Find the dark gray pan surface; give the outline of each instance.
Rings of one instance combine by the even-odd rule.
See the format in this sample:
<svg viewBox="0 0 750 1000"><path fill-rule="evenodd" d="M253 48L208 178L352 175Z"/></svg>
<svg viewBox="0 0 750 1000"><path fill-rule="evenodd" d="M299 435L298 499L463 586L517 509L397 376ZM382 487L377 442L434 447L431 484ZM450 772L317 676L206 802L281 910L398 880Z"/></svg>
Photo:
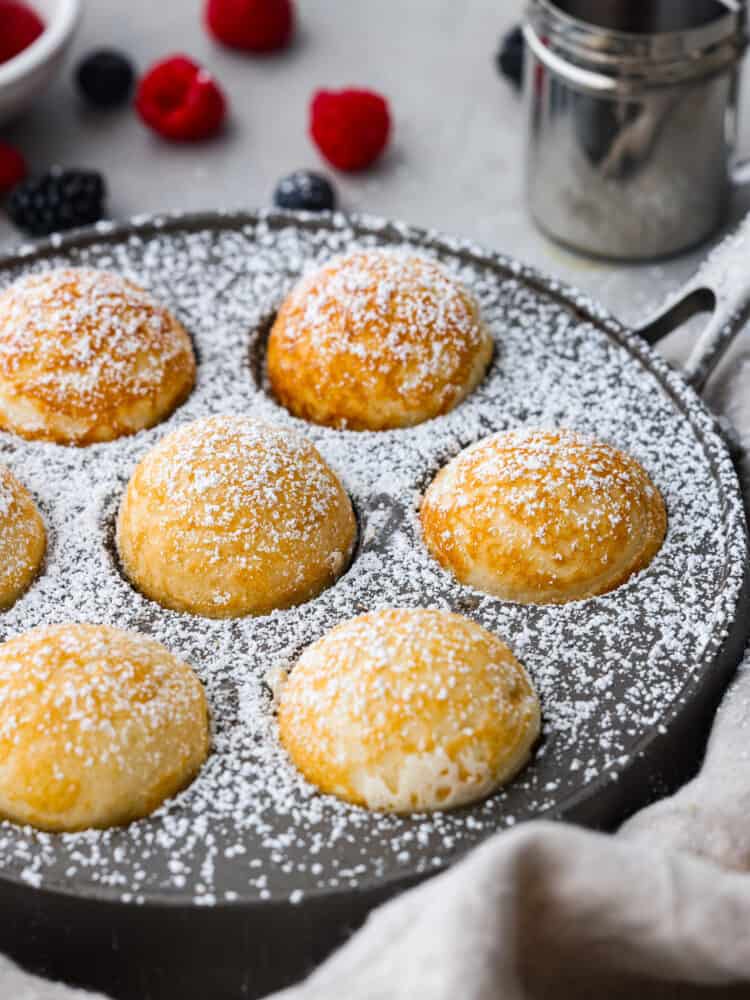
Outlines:
<svg viewBox="0 0 750 1000"><path fill-rule="evenodd" d="M28 270L66 263L109 267L134 277L177 311L196 342L200 378L191 398L165 424L130 439L80 450L30 443L0 434L0 457L26 482L40 503L51 533L47 568L28 594L0 618L0 640L46 621L96 620L149 632L192 663L205 682L214 717L214 753L195 784L152 816L125 829L58 837L0 825L0 897L19 919L0 936L0 946L57 974L104 986L125 997L254 996L301 973L379 898L420 876L442 868L495 831L535 816L563 817L598 826L609 826L687 773L700 751L701 727L736 664L747 626L747 531L735 471L712 418L696 395L645 344L584 297L507 259L405 227L362 221L215 215L106 227L0 262L0 286ZM319 796L297 776L277 744L265 675L335 624L366 609L394 605L433 605L464 612L504 637L528 668L541 694L546 732L533 762L506 790L481 804L452 814L409 818L375 816ZM361 543L351 568L335 587L305 606L261 618L218 623L165 611L137 594L121 576L112 544L112 523L126 480L139 458L170 428L209 413L245 412L294 426L311 438L340 474L358 511ZM664 494L669 512L669 536L651 567L611 595L561 607L522 607L491 599L458 585L431 560L420 540L416 510L419 496L439 468L463 447L496 430L539 425L572 427L610 441L640 458ZM438 258L474 288L498 345L488 379L453 413L415 429L375 434L332 431L294 420L269 396L263 381L264 344L270 318L303 268L353 245L406 244ZM221 973L206 968L220 954Z"/></svg>

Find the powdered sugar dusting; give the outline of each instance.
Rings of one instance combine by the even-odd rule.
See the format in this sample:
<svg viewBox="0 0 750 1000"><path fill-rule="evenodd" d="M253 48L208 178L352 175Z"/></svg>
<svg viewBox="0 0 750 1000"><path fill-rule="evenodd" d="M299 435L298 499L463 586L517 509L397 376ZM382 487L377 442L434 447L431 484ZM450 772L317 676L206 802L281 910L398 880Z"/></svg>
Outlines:
<svg viewBox="0 0 750 1000"><path fill-rule="evenodd" d="M6 519L11 511L14 501L13 478L7 469L0 467L0 519Z"/></svg>
<svg viewBox="0 0 750 1000"><path fill-rule="evenodd" d="M37 571L44 555L45 543L45 532L33 500L24 486L5 465L0 465L0 588L3 604L9 604L17 593L31 582Z"/></svg>
<svg viewBox="0 0 750 1000"><path fill-rule="evenodd" d="M498 638L464 617L435 611L393 609L348 620L306 649L293 669L283 693L279 715L280 737L302 771L321 787L374 808L402 811L454 806L477 800L515 773L525 761L539 731L539 705L522 668Z"/></svg>
<svg viewBox="0 0 750 1000"><path fill-rule="evenodd" d="M197 683L189 671L175 664L160 646L144 636L83 627L47 626L17 638L0 649L0 690L4 711L0 725L0 741L18 748L28 732L34 738L53 734L60 752L68 755L85 772L113 759L121 772L130 773L135 755L140 766L146 749L153 751L149 764L156 769L162 762L154 744L156 735L168 724L195 717ZM63 771L51 776L65 790ZM153 737L144 748L144 734ZM139 752L133 753L134 742Z"/></svg>
<svg viewBox="0 0 750 1000"><path fill-rule="evenodd" d="M193 785L150 817L125 829L54 837L4 824L0 829L0 856L5 874L33 884L102 891L117 898L145 901L153 893L207 904L227 899L300 898L300 892L349 887L440 866L506 824L567 805L585 786L621 771L714 655L736 612L746 556L743 516L733 469L707 413L680 381L603 315L593 324L593 307L508 261L491 259L461 244L426 242L405 228L277 219L221 223L199 232L177 223L148 224L128 236L102 230L100 241L45 251L4 268L4 285L23 272L69 263L111 268L136 280L176 312L194 338L199 354L198 384L186 403L163 425L119 441L76 450L0 435L0 456L35 493L51 532L45 573L1 620L3 638L42 623L75 619L106 623L147 632L196 668L205 684L214 719L214 751ZM278 743L266 673L294 661L304 647L335 625L366 610L398 605L439 607L463 612L504 638L531 675L543 701L544 741L531 764L506 790L468 811L410 818L377 816L316 794L292 768ZM199 417L233 411L298 429L312 440L342 479L360 519L360 542L351 567L334 586L306 605L257 619L213 621L165 611L135 592L118 570L110 538L119 500L134 466L167 431ZM417 509L423 490L446 460L489 433L523 426L568 427L615 444L641 461L666 500L670 525L663 547L647 570L607 596L562 607L520 607L462 588L430 558L421 540ZM291 418L254 375L268 321L304 268L356 247L391 242L439 259L475 293L498 347L489 375L466 401L444 417L412 429L377 433L336 431ZM642 353L648 368L632 363L632 353Z"/></svg>
<svg viewBox="0 0 750 1000"><path fill-rule="evenodd" d="M428 490L421 508L426 543L446 567L452 567L460 579L496 595L524 601L566 601L606 592L625 581L632 572L646 566L661 544L667 523L663 502L642 466L628 455L606 443L563 429L553 432L530 429L490 435L463 452L440 473Z"/></svg>
<svg viewBox="0 0 750 1000"><path fill-rule="evenodd" d="M160 534L162 549L178 554L176 563L202 575L211 570L208 586L214 587L213 605L222 607L243 596L236 579L256 580L258 589L268 587L270 606L277 591L279 605L307 583L305 570L309 562L327 558L331 573L338 573L348 559L353 538L353 516L338 482L308 439L294 431L237 414L211 417L191 423L166 436L144 459L130 485L118 529L118 545L125 561L144 546L128 534L134 530ZM344 522L336 549L319 544L322 526L341 517ZM171 556L164 556L162 575L176 573L176 569L169 570ZM216 589L216 580L234 580L228 590ZM133 508L145 524L133 530ZM194 608L194 604L164 602L173 607ZM155 557L150 551L145 563Z"/></svg>
<svg viewBox="0 0 750 1000"><path fill-rule="evenodd" d="M285 472L291 481L295 476L309 488L305 498L312 504L311 517L318 518L328 514L328 502L336 496L335 484L327 477L323 466L312 461L310 445L303 436L272 425L257 422L237 416L219 416L179 432L169 440L169 460L160 463L156 454L149 462L151 482L162 488L167 502L177 518L191 519L198 515L198 526L209 528L229 527L243 510L251 517L259 505L272 506L279 502L277 478ZM217 461L232 467L231 477L225 476L215 466ZM300 540L312 527L311 523L296 527ZM283 524L278 529L294 531L295 525Z"/></svg>
<svg viewBox="0 0 750 1000"><path fill-rule="evenodd" d="M359 373L366 389L377 375L403 373L394 387L405 397L414 392L434 391L445 384L444 393L456 389L449 383L463 362L466 351L479 347L484 333L477 319L475 305L453 278L429 261L399 249L374 254L361 252L335 258L326 266L324 279L315 268L295 289L289 301L289 311L298 316L288 318L284 336L292 344L302 335L312 335L319 358L327 356L326 364L335 365L338 359L356 355L361 363ZM360 336L364 328L373 332L370 338Z"/></svg>
<svg viewBox="0 0 750 1000"><path fill-rule="evenodd" d="M559 435L533 434L523 431L510 432L492 439L493 448L486 447L490 442L479 442L463 454L461 472L469 464L477 478L485 483L490 494L500 492L511 511L525 521L534 521L539 514L544 514L538 537L543 541L550 533L559 536L562 522L570 517L580 530L600 538L606 537L621 520L633 511L643 494L653 495L654 487L629 464L618 463L606 444L564 429ZM554 495L562 507L559 513L550 508L550 498ZM587 500L585 511L577 510L576 501Z"/></svg>
<svg viewBox="0 0 750 1000"><path fill-rule="evenodd" d="M84 268L74 271L65 268L46 275L42 281L36 274L26 276L4 295L0 307L0 375L17 383L17 391L39 397L65 412L98 407L103 402L112 405L115 394L121 402L150 396L160 388L167 372L176 365L181 369L193 364L183 334L176 330L168 312L141 288L115 275Z"/></svg>

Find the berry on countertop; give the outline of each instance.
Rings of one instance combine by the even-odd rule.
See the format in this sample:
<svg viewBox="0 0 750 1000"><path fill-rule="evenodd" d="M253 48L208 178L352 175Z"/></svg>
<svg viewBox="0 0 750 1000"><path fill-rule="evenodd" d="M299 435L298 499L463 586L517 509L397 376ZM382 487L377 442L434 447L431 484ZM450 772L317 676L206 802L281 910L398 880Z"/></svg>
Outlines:
<svg viewBox="0 0 750 1000"><path fill-rule="evenodd" d="M338 92L319 90L314 96L310 106L310 133L319 150L332 165L343 171L355 171L365 169L379 157L387 145L391 129L391 119L387 101L375 92L359 89L345 89Z"/></svg>
<svg viewBox="0 0 750 1000"><path fill-rule="evenodd" d="M45 25L39 16L26 4L17 0L0 0L0 64L13 58L29 46L43 33Z"/></svg>
<svg viewBox="0 0 750 1000"><path fill-rule="evenodd" d="M81 60L76 70L76 81L82 95L90 104L100 108L114 108L127 102L133 86L135 75L132 63L124 54L112 49L99 49L92 52Z"/></svg>
<svg viewBox="0 0 750 1000"><path fill-rule="evenodd" d="M12 222L31 236L44 236L56 232L91 224L100 220L103 216L106 188L102 175L93 171L73 169L67 170L57 167L42 176L28 179L15 187L9 196L7 210Z"/></svg>
<svg viewBox="0 0 750 1000"><path fill-rule="evenodd" d="M136 95L135 106L142 120L157 133L168 140L184 142L207 139L220 131L226 112L226 100L221 90L209 72L185 55L175 55L157 63L146 73L139 83Z"/></svg>
<svg viewBox="0 0 750 1000"><path fill-rule="evenodd" d="M498 68L501 74L507 78L515 87L520 88L522 83L525 54L525 45L521 26L516 26L503 37L496 58Z"/></svg>
<svg viewBox="0 0 750 1000"><path fill-rule="evenodd" d="M330 181L321 174L306 170L298 170L280 180L275 190L273 200L275 205L280 208L316 212L334 210L336 199L335 191Z"/></svg>
<svg viewBox="0 0 750 1000"><path fill-rule="evenodd" d="M225 46L249 52L268 52L284 48L291 40L294 24L294 9L292 0L207 0L205 11L205 24L215 39Z"/></svg>
<svg viewBox="0 0 750 1000"><path fill-rule="evenodd" d="M15 147L0 141L0 195L9 192L27 176L27 165L23 156Z"/></svg>

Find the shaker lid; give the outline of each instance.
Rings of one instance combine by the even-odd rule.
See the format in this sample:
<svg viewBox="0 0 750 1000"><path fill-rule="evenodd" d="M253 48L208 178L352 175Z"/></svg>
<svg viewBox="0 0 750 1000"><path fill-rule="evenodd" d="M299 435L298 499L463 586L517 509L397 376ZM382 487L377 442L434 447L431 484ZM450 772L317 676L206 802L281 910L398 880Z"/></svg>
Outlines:
<svg viewBox="0 0 750 1000"><path fill-rule="evenodd" d="M538 58L554 72L568 79L579 88L596 92L636 90L667 86L720 73L740 59L747 45L745 6L741 0L696 0L688 4L678 4L671 0L652 0L635 4L630 0L529 0L524 31L527 42Z"/></svg>

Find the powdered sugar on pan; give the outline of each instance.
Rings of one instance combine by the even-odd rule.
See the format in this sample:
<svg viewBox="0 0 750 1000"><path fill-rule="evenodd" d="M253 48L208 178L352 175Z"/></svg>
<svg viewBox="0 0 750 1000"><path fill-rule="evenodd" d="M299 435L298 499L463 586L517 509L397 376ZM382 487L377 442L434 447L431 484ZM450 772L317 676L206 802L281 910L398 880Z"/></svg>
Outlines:
<svg viewBox="0 0 750 1000"><path fill-rule="evenodd" d="M42 509L51 538L45 571L24 597L0 618L2 639L43 623L77 620L108 623L150 634L195 667L205 684L213 716L213 752L194 784L147 819L117 830L52 837L5 823L0 828L0 860L5 874L31 883L146 902L152 893L199 903L276 898L300 902L306 892L364 885L441 866L499 828L547 811L585 817L587 793L603 796L627 770L645 739L653 737L710 666L733 621L743 580L746 550L742 509L733 469L707 413L677 378L583 299L576 302L516 264L395 227L277 218L216 223L199 232L180 222L143 223L133 234L103 231L91 246L73 240L9 264L0 276L3 286L22 273L70 263L111 268L137 281L175 311L195 340L199 365L196 389L166 423L133 437L78 450L0 436L0 457L29 487ZM463 612L504 638L529 671L541 696L545 737L530 766L502 792L477 806L454 813L408 818L375 815L317 794L291 767L277 739L269 679L333 625L365 611L394 605L439 607ZM334 586L306 605L257 619L211 620L166 611L137 593L120 573L112 544L114 517L134 465L166 432L199 417L219 413L246 413L305 432L340 475L358 512L360 537L351 567ZM666 541L648 569L608 595L576 604L527 607L504 603L459 585L430 558L420 537L417 510L420 495L442 465L464 447L495 431L526 426L567 427L610 441L639 459L663 494L670 517ZM393 242L440 260L474 292L497 345L489 376L454 412L415 428L374 434L314 427L292 417L271 398L263 381L263 345L271 317L300 273L342 251ZM641 351L646 367L632 360Z"/></svg>

